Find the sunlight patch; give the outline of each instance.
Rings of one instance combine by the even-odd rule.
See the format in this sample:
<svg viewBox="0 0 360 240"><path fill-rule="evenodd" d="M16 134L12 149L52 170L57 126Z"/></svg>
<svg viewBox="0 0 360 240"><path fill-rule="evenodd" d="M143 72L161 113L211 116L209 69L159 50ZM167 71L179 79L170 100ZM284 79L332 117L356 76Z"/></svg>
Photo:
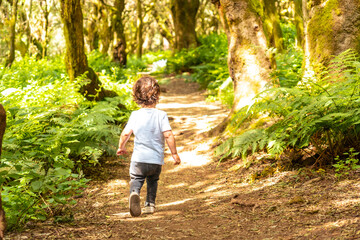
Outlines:
<svg viewBox="0 0 360 240"><path fill-rule="evenodd" d="M178 165L173 169L166 171L171 173L176 172L183 169L193 167L198 167L203 166L210 163L211 161L211 159L203 155L199 155L194 152L196 151L186 151L188 152L183 152L179 153L182 163L179 165ZM172 160L171 158L170 162Z"/></svg>
<svg viewBox="0 0 360 240"><path fill-rule="evenodd" d="M342 200L338 201L340 200L334 202L334 205L337 207L347 207L353 205L358 205L360 203L360 199L359 198L357 199L350 199Z"/></svg>
<svg viewBox="0 0 360 240"><path fill-rule="evenodd" d="M160 205L156 205L160 207L172 206L182 204L188 201L193 200L192 198L190 198L182 200L169 203L162 204Z"/></svg>
<svg viewBox="0 0 360 240"><path fill-rule="evenodd" d="M281 181L284 177L289 176L293 174L294 173L289 171L287 172L283 172L276 174L276 176L263 180L265 181L260 182L260 186L258 187L254 187L252 191L257 191L262 189L266 187L272 186Z"/></svg>
<svg viewBox="0 0 360 240"><path fill-rule="evenodd" d="M182 182L184 183L173 184L175 185L170 185L166 186L166 188L173 189L175 188L187 186L189 184Z"/></svg>
<svg viewBox="0 0 360 240"><path fill-rule="evenodd" d="M222 185L215 185L211 186L205 189L203 192L210 192L222 187L224 186Z"/></svg>
<svg viewBox="0 0 360 240"><path fill-rule="evenodd" d="M201 182L197 182L194 184L188 187L191 188L199 188L207 184L208 183L210 182L208 181L205 181Z"/></svg>

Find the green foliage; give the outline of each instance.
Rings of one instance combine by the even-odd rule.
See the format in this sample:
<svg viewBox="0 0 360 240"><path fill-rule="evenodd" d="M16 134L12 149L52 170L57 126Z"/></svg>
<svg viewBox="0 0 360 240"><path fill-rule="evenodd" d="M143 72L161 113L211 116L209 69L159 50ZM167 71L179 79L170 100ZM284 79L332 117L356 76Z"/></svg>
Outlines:
<svg viewBox="0 0 360 240"><path fill-rule="evenodd" d="M286 22L280 22L280 26L283 34L284 44L284 48L286 49L290 49L294 47L295 45L296 38L297 32L296 34L296 29L295 25L291 22L284 21Z"/></svg>
<svg viewBox="0 0 360 240"><path fill-rule="evenodd" d="M360 136L360 64L359 60L353 51L346 51L334 59L328 69L323 72L320 79L309 79L299 86L292 88L279 87L270 89L261 93L256 97L255 102L251 107L243 109L236 114L232 122L232 127L238 129L247 122L260 116L270 116L276 121L272 124L265 124L264 128L246 131L241 135L232 138L220 146L217 151L218 155L229 156L237 156L241 154L245 157L249 148L255 151L264 149L271 155L277 156L287 149L294 148L306 155L312 156L319 163L328 163L329 160L351 148L360 150L360 145L358 140Z"/></svg>
<svg viewBox="0 0 360 240"><path fill-rule="evenodd" d="M117 92L120 97L110 98L100 102L90 102L77 92L84 79L80 78L71 83L65 73L63 61L59 58L36 61L32 58L27 58L15 63L11 68L0 67L0 101L7 111L7 127L4 138L3 151L0 168L0 183L3 187L2 195L9 224L12 229L31 219L38 220L43 220L52 215L52 209L60 205L75 203L71 198L85 187L88 180L84 177L83 171L84 167L96 167L103 155L115 155L116 146L122 125L127 119L130 111L119 111L118 104L125 104L130 110L134 105L131 100L131 82L126 82L122 79L118 80L116 74L122 71L129 76L130 81L135 77L115 66L104 68L101 56L97 55L90 58L94 68L101 71L100 79L106 88Z"/></svg>
<svg viewBox="0 0 360 240"><path fill-rule="evenodd" d="M281 87L291 88L296 86L301 79L302 74L302 70L303 54L301 50L292 48L283 53L276 54L276 61L277 67L272 73L272 77L278 81Z"/></svg>
<svg viewBox="0 0 360 240"><path fill-rule="evenodd" d="M296 34L296 30L294 25L290 23L281 23L281 26L283 33L285 41L285 51L281 53L277 53L275 57L276 61L277 68L272 72L272 77L275 81L279 83L281 87L285 87L290 88L295 86L301 80L302 72L303 53L301 49L298 49L295 45Z"/></svg>
<svg viewBox="0 0 360 240"><path fill-rule="evenodd" d="M359 152L355 152L355 150L354 148L350 148L349 150L349 154L348 152L343 153L343 155L347 156L346 159L340 159L339 155L335 158L336 164L333 165L334 168L337 173L334 175L339 178L345 174L345 175L349 175L351 171L355 170L360 168L359 161L360 160L356 157L359 155Z"/></svg>
<svg viewBox="0 0 360 240"><path fill-rule="evenodd" d="M199 38L201 45L194 49L183 49L182 51L175 53L173 57L169 58L167 64L167 72L191 72L192 74L189 80L197 82L203 89L207 89L209 93L209 100L214 99L219 99L224 104L231 108L233 101L233 88L232 84L226 83L224 84L229 77L227 62L227 38L225 34L219 35L213 34Z"/></svg>
<svg viewBox="0 0 360 240"><path fill-rule="evenodd" d="M147 66L146 62L142 59L137 58L135 55L132 55L128 57L127 62L127 66L128 68L137 72L141 72L147 70Z"/></svg>

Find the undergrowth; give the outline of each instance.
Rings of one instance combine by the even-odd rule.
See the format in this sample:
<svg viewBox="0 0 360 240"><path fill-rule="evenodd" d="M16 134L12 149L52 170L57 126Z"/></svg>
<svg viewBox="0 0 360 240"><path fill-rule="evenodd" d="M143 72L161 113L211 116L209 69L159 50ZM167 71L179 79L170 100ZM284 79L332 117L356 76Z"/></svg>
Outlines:
<svg viewBox="0 0 360 240"><path fill-rule="evenodd" d="M80 193L88 181L85 177L83 171L85 167L95 168L103 155L114 156L118 139L122 127L130 112L118 109L120 103L131 109L135 107L130 95L132 81L137 77L132 75L132 70L121 69L112 63L106 58L95 52L89 55L89 63L99 75L101 81L105 88L118 92L119 97L110 98L100 102L90 102L77 92L83 81L81 77L71 83L65 72L63 60L59 57L52 59L37 60L33 58L26 58L13 64L11 68L0 67L0 100L7 112L7 126L4 138L0 169L0 183L2 187L2 197L10 229L15 229L30 220L44 220L50 217L55 217L55 209L64 205L76 203L73 196Z"/></svg>
<svg viewBox="0 0 360 240"><path fill-rule="evenodd" d="M234 157L239 156L245 157L249 154L261 150L279 160L282 153L291 150L301 159L312 158L312 163L319 166L332 163L338 155L340 160L344 153L352 148L355 152L360 150L360 63L359 58L353 51L349 50L334 58L329 67L315 78L307 80L293 88L285 87L274 87L259 94L255 99L255 103L251 106L243 109L235 114L230 126L233 132L238 132L237 136L232 137L218 147L215 153L223 158L230 156ZM270 119L251 129L252 124L262 119ZM293 161L300 159L289 159Z"/></svg>

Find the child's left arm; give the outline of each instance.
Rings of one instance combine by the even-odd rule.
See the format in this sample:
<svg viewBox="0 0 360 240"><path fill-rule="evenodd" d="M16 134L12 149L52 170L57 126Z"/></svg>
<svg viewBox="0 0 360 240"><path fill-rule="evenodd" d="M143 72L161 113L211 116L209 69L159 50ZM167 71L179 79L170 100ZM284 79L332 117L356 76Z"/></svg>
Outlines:
<svg viewBox="0 0 360 240"><path fill-rule="evenodd" d="M133 132L133 130L125 128L121 134L119 141L119 146L117 151L117 155L122 155L127 154L127 152L125 148L125 146L130 137Z"/></svg>

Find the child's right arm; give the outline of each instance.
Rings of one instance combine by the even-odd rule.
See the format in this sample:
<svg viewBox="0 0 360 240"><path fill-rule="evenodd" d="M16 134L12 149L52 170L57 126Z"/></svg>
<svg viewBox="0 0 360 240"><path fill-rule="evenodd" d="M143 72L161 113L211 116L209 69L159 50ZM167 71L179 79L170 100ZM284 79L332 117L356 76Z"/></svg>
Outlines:
<svg viewBox="0 0 360 240"><path fill-rule="evenodd" d="M176 144L174 136L172 131L170 130L168 131L163 132L163 134L169 147L172 154L172 156L175 162L174 164L177 165L181 163L181 160L177 153Z"/></svg>
<svg viewBox="0 0 360 240"><path fill-rule="evenodd" d="M127 152L125 148L125 146L131 135L133 131L130 129L125 128L121 134L119 141L119 147L117 151L117 155L120 155L127 154Z"/></svg>

